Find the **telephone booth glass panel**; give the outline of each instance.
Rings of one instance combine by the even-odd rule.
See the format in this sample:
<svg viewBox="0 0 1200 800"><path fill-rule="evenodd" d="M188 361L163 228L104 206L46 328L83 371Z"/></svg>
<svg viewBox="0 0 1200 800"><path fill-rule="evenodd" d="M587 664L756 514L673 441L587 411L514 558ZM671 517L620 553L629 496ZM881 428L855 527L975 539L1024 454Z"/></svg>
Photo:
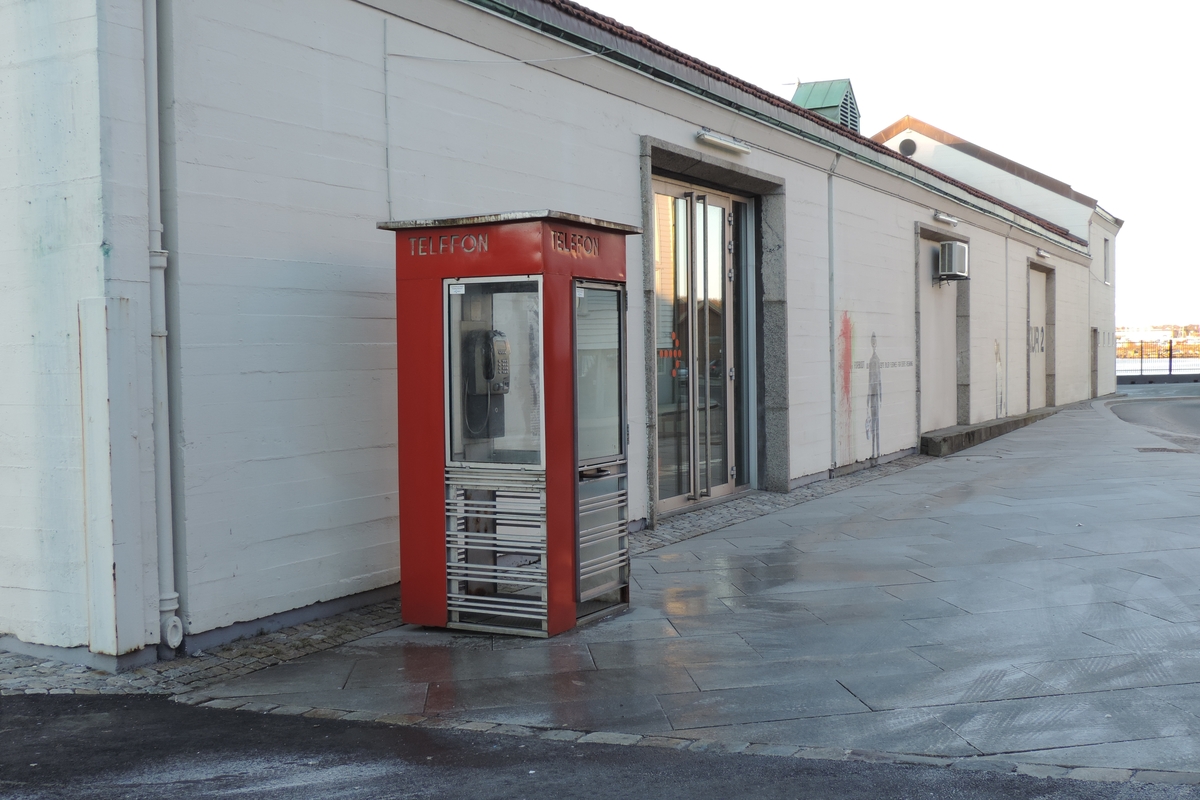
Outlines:
<svg viewBox="0 0 1200 800"><path fill-rule="evenodd" d="M447 282L449 446L449 462L542 465L541 316L540 283L535 279L499 280Z"/></svg>

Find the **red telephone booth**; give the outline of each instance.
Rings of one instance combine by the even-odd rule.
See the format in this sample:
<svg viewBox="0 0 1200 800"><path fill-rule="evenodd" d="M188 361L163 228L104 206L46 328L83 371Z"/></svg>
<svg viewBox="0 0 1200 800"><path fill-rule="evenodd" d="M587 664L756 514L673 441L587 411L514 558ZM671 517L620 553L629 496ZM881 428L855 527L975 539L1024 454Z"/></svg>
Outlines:
<svg viewBox="0 0 1200 800"><path fill-rule="evenodd" d="M629 602L625 373L625 235L640 233L638 228L547 210L441 220L380 223L379 227L396 231L401 589L401 617L408 623L537 636L554 635Z"/></svg>

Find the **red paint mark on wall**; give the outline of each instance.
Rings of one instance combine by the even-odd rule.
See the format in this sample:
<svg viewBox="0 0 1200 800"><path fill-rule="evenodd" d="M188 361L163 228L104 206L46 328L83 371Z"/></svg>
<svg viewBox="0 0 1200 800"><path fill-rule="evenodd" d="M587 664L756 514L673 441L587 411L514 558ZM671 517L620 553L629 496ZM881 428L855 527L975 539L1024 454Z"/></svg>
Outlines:
<svg viewBox="0 0 1200 800"><path fill-rule="evenodd" d="M854 327L849 312L842 311L838 318L835 347L836 369L836 450L835 461L838 465L852 463L855 459L855 451L856 439L853 435L854 425L854 412L852 400L853 352Z"/></svg>
<svg viewBox="0 0 1200 800"><path fill-rule="evenodd" d="M848 407L851 399L851 381L853 326L848 312L842 311L837 338L838 372L839 380L838 392L841 402Z"/></svg>

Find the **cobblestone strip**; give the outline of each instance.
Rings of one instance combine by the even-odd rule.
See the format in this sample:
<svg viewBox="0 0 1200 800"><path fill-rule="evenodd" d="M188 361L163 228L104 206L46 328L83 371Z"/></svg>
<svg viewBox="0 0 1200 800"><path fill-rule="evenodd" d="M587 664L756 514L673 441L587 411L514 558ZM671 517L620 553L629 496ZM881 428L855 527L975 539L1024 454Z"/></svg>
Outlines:
<svg viewBox="0 0 1200 800"><path fill-rule="evenodd" d="M933 456L915 454L844 476L817 481L798 488L786 494L780 493L756 492L724 503L662 519L655 529L648 529L629 535L631 555L637 555L759 517L870 482L937 459Z"/></svg>
<svg viewBox="0 0 1200 800"><path fill-rule="evenodd" d="M116 675L81 666L0 651L0 696L23 694L143 694L174 695L201 690L210 684L252 672L397 627L401 624L398 601L387 601L326 618L241 640L185 658L160 662Z"/></svg>

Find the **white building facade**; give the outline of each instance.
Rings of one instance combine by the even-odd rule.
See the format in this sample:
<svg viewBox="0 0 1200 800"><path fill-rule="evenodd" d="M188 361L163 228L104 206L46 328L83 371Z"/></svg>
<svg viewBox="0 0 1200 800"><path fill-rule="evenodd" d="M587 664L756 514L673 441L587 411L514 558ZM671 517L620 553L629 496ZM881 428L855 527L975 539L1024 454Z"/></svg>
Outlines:
<svg viewBox="0 0 1200 800"><path fill-rule="evenodd" d="M394 236L376 222L549 208L641 227L627 242L630 507L635 524L751 489L785 491L804 482L914 452L924 431L988 421L1112 392L1116 219L1093 204L1088 215L1025 207L995 186L923 164L562 0L65 0L0 8L0 286L0 538L0 646L119 668L208 643L394 595L398 568L397 392L422 391L396 340ZM702 456L677 392L706 373L710 433ZM968 244L970 280L937 281L934 253L947 240ZM702 276L710 300L705 314L678 314ZM708 350L676 355L688 335L708 342Z"/></svg>

